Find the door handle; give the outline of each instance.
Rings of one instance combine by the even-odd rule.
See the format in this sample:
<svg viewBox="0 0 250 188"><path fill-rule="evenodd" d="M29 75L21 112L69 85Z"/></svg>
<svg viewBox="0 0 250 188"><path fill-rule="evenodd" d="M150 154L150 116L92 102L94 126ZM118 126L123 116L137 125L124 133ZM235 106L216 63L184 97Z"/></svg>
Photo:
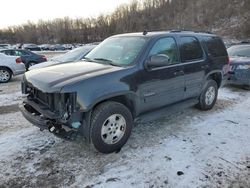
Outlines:
<svg viewBox="0 0 250 188"><path fill-rule="evenodd" d="M148 92L143 94L144 97L148 97L156 95L156 93L154 92Z"/></svg>
<svg viewBox="0 0 250 188"><path fill-rule="evenodd" d="M177 76L184 75L184 71L181 70L179 71L174 72L174 75Z"/></svg>

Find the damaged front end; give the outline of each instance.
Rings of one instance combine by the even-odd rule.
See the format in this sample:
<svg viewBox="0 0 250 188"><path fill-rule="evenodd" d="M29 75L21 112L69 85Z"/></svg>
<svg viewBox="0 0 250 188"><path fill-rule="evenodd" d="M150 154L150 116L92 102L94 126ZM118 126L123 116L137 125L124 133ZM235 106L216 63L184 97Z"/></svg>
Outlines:
<svg viewBox="0 0 250 188"><path fill-rule="evenodd" d="M22 104L20 105L20 109L24 117L33 124L38 127L42 130L47 129L51 132L60 137L71 140L75 140L76 138L82 131L79 131L82 126L83 122L83 112L81 112L80 107L77 103L77 92L67 93L45 93L34 87L28 84L23 82L22 85L22 93L26 95L25 99L24 99Z"/></svg>

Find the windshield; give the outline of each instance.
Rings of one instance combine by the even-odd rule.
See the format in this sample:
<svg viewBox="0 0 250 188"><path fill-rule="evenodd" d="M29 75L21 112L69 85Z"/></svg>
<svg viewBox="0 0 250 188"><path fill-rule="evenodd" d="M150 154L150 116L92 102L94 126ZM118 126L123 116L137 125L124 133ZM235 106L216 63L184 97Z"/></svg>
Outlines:
<svg viewBox="0 0 250 188"><path fill-rule="evenodd" d="M85 56L92 48L90 47L86 47L87 46L83 47L80 47L70 51L62 55L52 58L52 60L58 61L61 62L67 62L79 60Z"/></svg>
<svg viewBox="0 0 250 188"><path fill-rule="evenodd" d="M141 37L113 37L107 39L100 44L85 57L86 59L99 62L104 63L120 66L132 64L138 55L144 45L146 41L146 39Z"/></svg>
<svg viewBox="0 0 250 188"><path fill-rule="evenodd" d="M235 56L250 57L250 45L243 45L241 46L233 46L229 48L228 47L228 52L229 56L232 56L230 57Z"/></svg>

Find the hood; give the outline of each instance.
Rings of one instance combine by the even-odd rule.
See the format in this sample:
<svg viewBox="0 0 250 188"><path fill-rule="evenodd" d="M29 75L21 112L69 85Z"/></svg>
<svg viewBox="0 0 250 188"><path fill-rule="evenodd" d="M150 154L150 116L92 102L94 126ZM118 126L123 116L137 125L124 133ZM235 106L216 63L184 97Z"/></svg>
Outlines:
<svg viewBox="0 0 250 188"><path fill-rule="evenodd" d="M72 63L69 63L37 69L32 70L25 73L24 80L30 84L34 87L44 92L49 92L47 93L56 92L60 92L61 88L66 85L78 82L88 78L94 77L107 73L122 69L122 67L115 67L110 65L106 65L97 63L89 62L76 62Z"/></svg>
<svg viewBox="0 0 250 188"><path fill-rule="evenodd" d="M233 65L239 65L250 64L250 57L230 57L230 64Z"/></svg>

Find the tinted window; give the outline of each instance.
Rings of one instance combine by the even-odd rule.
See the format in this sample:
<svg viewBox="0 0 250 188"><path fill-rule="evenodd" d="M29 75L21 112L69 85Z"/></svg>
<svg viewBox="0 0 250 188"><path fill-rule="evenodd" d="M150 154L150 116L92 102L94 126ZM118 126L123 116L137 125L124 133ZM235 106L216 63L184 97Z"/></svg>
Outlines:
<svg viewBox="0 0 250 188"><path fill-rule="evenodd" d="M149 54L149 56L160 54L164 54L168 56L170 59L170 63L173 64L178 63L178 53L176 43L174 39L170 37L166 37L168 38L163 38L158 40L154 45L151 50Z"/></svg>
<svg viewBox="0 0 250 188"><path fill-rule="evenodd" d="M214 57L228 56L227 55L226 49L224 45L224 44L220 38L216 37L203 37L203 39L201 39L205 42L209 55L210 55Z"/></svg>
<svg viewBox="0 0 250 188"><path fill-rule="evenodd" d="M203 56L203 52L201 47L197 39L193 37L181 37L181 53L182 61L186 62L189 61L201 59Z"/></svg>
<svg viewBox="0 0 250 188"><path fill-rule="evenodd" d="M15 55L13 50L6 50L3 52L7 55L8 55L12 56Z"/></svg>

